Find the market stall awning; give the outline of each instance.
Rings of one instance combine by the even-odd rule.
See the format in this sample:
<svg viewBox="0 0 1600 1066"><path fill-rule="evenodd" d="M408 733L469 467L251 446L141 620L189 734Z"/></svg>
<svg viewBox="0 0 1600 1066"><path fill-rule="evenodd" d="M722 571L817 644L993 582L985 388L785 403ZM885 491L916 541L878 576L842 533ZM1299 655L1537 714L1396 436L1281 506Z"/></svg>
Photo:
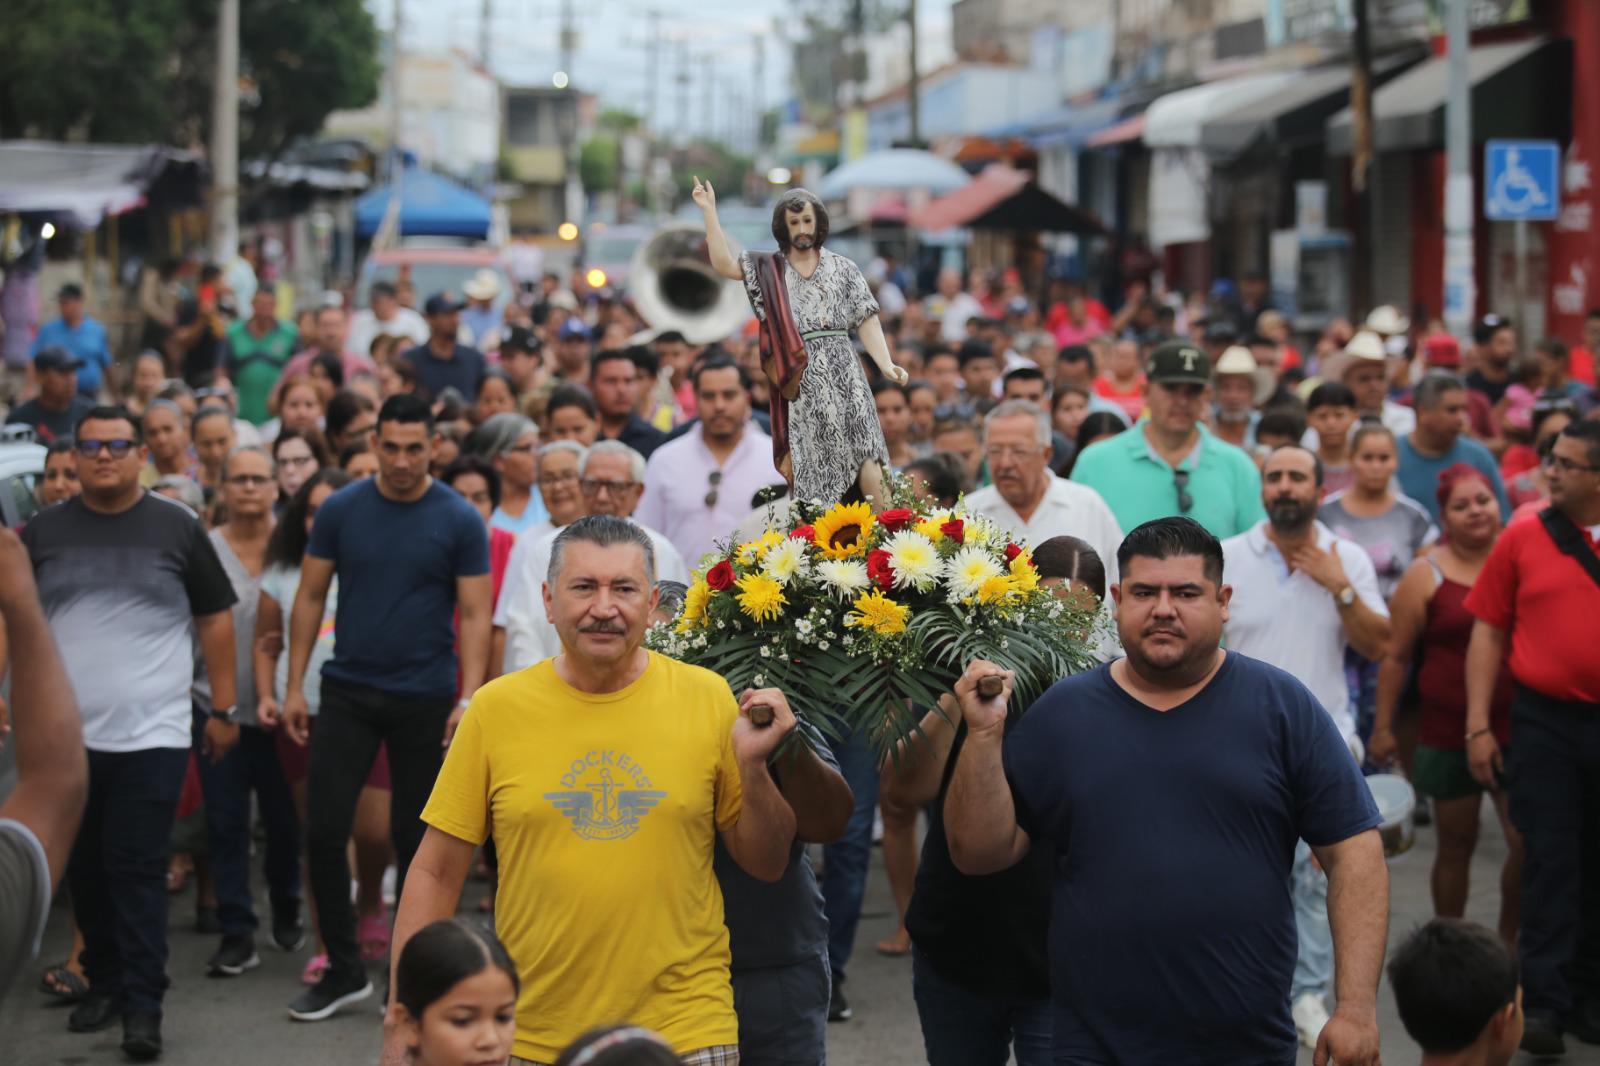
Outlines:
<svg viewBox="0 0 1600 1066"><path fill-rule="evenodd" d="M1351 85L1351 69L1348 64L1305 71L1300 78L1267 96L1256 99L1206 121L1201 132L1201 148L1216 156L1239 156L1262 142L1291 147L1323 140L1327 119L1348 105ZM1374 65L1373 81L1380 86L1416 61L1416 53L1382 59Z"/></svg>
<svg viewBox="0 0 1600 1066"><path fill-rule="evenodd" d="M398 182L376 187L356 200L355 217L358 236L365 238L377 234L393 197L399 196L399 236L443 236L487 238L491 223L490 202L466 188L430 171L409 167L402 170Z"/></svg>
<svg viewBox="0 0 1600 1066"><path fill-rule="evenodd" d="M1010 123L985 131L985 136L996 138L1018 137L1037 148L1053 147L1062 145L1081 146L1095 133L1117 122L1132 103L1127 97L1118 95L1099 98L1066 105L1025 121Z"/></svg>
<svg viewBox="0 0 1600 1066"><path fill-rule="evenodd" d="M972 229L1086 233L1104 233L1104 226L1090 213L1063 201L1039 188L1029 173L999 164L987 168L963 188L932 201L911 213L909 223L916 228L932 232L958 227Z"/></svg>
<svg viewBox="0 0 1600 1066"><path fill-rule="evenodd" d="M1571 42L1541 37L1472 47L1466 60L1472 87L1472 136L1475 143L1495 138L1568 138L1572 105L1570 85ZM1444 143L1444 111L1448 91L1447 56L1434 56L1383 85L1373 96L1373 148L1380 151L1440 149ZM1328 153L1348 156L1352 150L1352 114L1348 107L1331 118L1326 125Z"/></svg>
<svg viewBox="0 0 1600 1066"><path fill-rule="evenodd" d="M159 186L164 201L189 206L199 203L205 166L197 154L163 146L99 145L17 140L0 142L0 211L66 216L87 229L96 226L108 215L116 215L144 205Z"/></svg>
<svg viewBox="0 0 1600 1066"><path fill-rule="evenodd" d="M881 189L896 190L925 189L936 195L952 191L965 185L971 180L969 174L957 165L942 157L926 151L914 149L889 149L866 154L839 167L825 176L819 184L817 194L825 200L838 200L858 189Z"/></svg>
<svg viewBox="0 0 1600 1066"><path fill-rule="evenodd" d="M1144 143L1153 148L1200 148L1202 130L1206 123L1237 109L1278 94L1302 76L1299 71L1272 71L1218 80L1169 93L1153 101L1145 113Z"/></svg>

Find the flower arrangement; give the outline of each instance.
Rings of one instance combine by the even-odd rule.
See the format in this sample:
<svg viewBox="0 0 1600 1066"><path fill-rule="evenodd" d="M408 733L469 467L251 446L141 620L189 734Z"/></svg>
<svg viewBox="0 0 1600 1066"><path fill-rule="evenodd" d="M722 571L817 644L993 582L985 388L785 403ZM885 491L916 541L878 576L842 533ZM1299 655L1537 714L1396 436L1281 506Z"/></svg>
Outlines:
<svg viewBox="0 0 1600 1066"><path fill-rule="evenodd" d="M800 721L799 735L813 745L863 730L881 755L894 756L897 742L916 728L920 708L933 708L975 656L990 659L1016 672L1012 708L1024 709L1054 682L1091 664L1088 641L1094 614L1071 607L1042 586L1027 545L1012 542L995 522L962 509L930 509L897 483L888 509L876 513L866 504L792 504L786 523L747 543L731 545L702 559L677 617L650 630L646 643L660 653L722 673L733 688L775 686L784 690Z"/></svg>

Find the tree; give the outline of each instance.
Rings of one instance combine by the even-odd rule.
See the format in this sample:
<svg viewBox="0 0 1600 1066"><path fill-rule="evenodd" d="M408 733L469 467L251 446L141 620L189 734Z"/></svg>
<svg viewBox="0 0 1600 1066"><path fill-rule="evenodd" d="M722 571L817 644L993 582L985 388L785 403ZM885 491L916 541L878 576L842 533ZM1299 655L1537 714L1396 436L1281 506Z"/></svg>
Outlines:
<svg viewBox="0 0 1600 1066"><path fill-rule="evenodd" d="M616 137L608 134L596 134L580 147L579 162L580 178L585 192L591 194L617 190L620 161L620 146Z"/></svg>
<svg viewBox="0 0 1600 1066"><path fill-rule="evenodd" d="M0 35L0 136L80 137L99 142L206 144L210 122L218 0L12 0L5 33ZM294 139L315 134L331 110L364 106L376 98L379 73L377 28L361 0L249 0L241 5L241 75L254 85L249 102L241 105L241 156L274 155Z"/></svg>

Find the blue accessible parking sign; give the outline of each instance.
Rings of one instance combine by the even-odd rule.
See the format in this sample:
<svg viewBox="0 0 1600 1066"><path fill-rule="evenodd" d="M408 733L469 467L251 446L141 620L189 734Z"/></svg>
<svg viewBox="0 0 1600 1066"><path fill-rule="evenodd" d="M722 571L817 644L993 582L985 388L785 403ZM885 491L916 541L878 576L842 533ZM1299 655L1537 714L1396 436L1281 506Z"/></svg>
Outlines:
<svg viewBox="0 0 1600 1066"><path fill-rule="evenodd" d="M1530 141L1492 140L1485 144L1485 217L1492 221L1553 221L1559 216L1560 147L1556 141Z"/></svg>

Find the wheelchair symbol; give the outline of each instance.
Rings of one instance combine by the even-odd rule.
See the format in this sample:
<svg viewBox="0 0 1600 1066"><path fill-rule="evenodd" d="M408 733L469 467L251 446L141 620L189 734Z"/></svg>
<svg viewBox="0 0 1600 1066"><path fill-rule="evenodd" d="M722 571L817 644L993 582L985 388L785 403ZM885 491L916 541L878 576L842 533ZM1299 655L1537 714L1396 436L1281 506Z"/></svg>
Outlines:
<svg viewBox="0 0 1600 1066"><path fill-rule="evenodd" d="M1520 153L1515 147L1506 151L1504 168L1496 177L1491 192L1492 201L1496 213L1507 216L1524 215L1549 204L1548 198L1535 179L1521 164Z"/></svg>

